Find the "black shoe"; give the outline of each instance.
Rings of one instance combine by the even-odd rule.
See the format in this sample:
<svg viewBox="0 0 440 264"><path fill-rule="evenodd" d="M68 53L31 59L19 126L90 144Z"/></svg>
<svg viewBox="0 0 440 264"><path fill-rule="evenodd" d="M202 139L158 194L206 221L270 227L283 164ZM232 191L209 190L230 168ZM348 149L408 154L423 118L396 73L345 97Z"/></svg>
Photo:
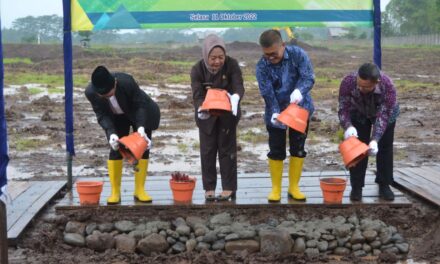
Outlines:
<svg viewBox="0 0 440 264"><path fill-rule="evenodd" d="M224 201L235 200L236 198L236 194L233 190L229 195L221 195L221 194L216 197L216 200L219 201Z"/></svg>
<svg viewBox="0 0 440 264"><path fill-rule="evenodd" d="M395 197L394 194L391 189L389 185L384 184L380 184L382 185L379 185L379 197L385 200L389 201L393 201Z"/></svg>
<svg viewBox="0 0 440 264"><path fill-rule="evenodd" d="M207 202L211 202L216 200L215 193L214 191L206 191L205 194L205 199ZM208 192L212 192L214 194L208 194Z"/></svg>
<svg viewBox="0 0 440 264"><path fill-rule="evenodd" d="M353 201L361 201L362 199L362 188L352 188L350 195L350 200Z"/></svg>

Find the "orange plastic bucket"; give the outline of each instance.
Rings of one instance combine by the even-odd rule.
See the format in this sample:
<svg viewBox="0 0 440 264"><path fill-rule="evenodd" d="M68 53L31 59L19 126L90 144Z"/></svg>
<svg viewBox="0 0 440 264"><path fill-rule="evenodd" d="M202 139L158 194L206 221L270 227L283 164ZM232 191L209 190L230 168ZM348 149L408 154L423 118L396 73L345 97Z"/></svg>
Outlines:
<svg viewBox="0 0 440 264"><path fill-rule="evenodd" d="M320 186L323 194L324 202L327 203L342 203L343 194L346 187L346 181L345 179L329 177L330 178L321 178L320 181Z"/></svg>
<svg viewBox="0 0 440 264"><path fill-rule="evenodd" d="M135 164L139 161L138 160L142 158L143 153L147 150L148 146L148 143L139 133L135 132L127 136L123 137L119 140L120 145L119 150L119 151L123 157L125 159L131 164Z"/></svg>
<svg viewBox="0 0 440 264"><path fill-rule="evenodd" d="M299 132L304 133L305 133L307 127L307 123L309 116L309 112L305 109L297 105L292 103L283 111L280 114L277 118L280 122Z"/></svg>
<svg viewBox="0 0 440 264"><path fill-rule="evenodd" d="M227 94L227 91L222 89L210 88L207 92L205 99L200 109L205 111L207 110L209 111L211 115L220 115L226 112L231 112L231 106L229 98Z"/></svg>
<svg viewBox="0 0 440 264"><path fill-rule="evenodd" d="M196 181L195 177L193 181L183 182L179 182L172 180L170 180L170 187L172 191L174 201L181 202L187 202L192 201L193 192L195 187Z"/></svg>
<svg viewBox="0 0 440 264"><path fill-rule="evenodd" d="M100 198L101 193L103 188L103 182L99 181L77 181L76 184L77 191L79 195L80 203L82 205L95 205L99 204Z"/></svg>
<svg viewBox="0 0 440 264"><path fill-rule="evenodd" d="M348 168L354 167L357 163L367 156L368 154L369 147L364 143L360 141L357 137L351 136L342 142L339 146L339 150L341 154L343 159L344 165Z"/></svg>

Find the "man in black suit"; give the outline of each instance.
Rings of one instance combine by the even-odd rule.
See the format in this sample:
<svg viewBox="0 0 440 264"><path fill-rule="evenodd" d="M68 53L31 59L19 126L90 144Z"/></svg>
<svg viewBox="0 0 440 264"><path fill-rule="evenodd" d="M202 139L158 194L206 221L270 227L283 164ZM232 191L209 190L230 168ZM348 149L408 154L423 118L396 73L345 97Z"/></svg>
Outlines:
<svg viewBox="0 0 440 264"><path fill-rule="evenodd" d="M149 148L151 145L151 138L152 130L158 129L160 118L160 110L158 106L138 85L132 76L128 74L120 72L110 73L105 66L98 66L93 72L91 78L91 82L86 89L85 94L87 98L90 102L96 115L98 122L105 132L109 143L111 147L108 162L108 171L111 184L111 196L107 199L107 203L112 204L120 203L120 194L122 171L122 156L119 152L119 138L128 135L131 127L149 142L147 149L138 163L135 175L135 186L134 197L141 202L151 202L152 198L145 191L144 186L147 175L149 155Z"/></svg>

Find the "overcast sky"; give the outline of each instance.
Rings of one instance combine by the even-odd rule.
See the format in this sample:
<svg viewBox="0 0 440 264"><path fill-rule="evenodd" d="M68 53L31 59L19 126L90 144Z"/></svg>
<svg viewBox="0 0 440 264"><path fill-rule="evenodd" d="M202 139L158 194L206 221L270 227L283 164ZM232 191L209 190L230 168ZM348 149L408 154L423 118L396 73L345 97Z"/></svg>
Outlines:
<svg viewBox="0 0 440 264"><path fill-rule="evenodd" d="M61 16L63 15L62 4L62 0L0 0L1 16L1 23L2 27L11 27L13 21L18 18L28 16L35 16L50 15L55 14ZM381 9L384 10L385 6L391 1L389 0L381 0Z"/></svg>

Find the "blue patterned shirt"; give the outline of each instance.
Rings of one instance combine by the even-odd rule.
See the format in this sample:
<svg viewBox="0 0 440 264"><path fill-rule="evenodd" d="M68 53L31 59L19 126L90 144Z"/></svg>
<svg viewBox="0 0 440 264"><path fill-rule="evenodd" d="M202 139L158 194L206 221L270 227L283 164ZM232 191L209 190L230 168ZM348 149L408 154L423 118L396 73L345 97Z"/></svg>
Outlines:
<svg viewBox="0 0 440 264"><path fill-rule="evenodd" d="M290 103L290 96L294 89L299 89L304 99L298 105L308 110L310 119L314 110L314 107L310 92L314 84L315 80L313 68L310 60L304 50L296 46L286 46L283 58L279 63L275 64L270 63L266 58L262 57L256 65L256 76L259 86L260 92L265 102L265 114L264 118L266 125L285 129L285 125L273 125L270 121L273 113L281 113Z"/></svg>

